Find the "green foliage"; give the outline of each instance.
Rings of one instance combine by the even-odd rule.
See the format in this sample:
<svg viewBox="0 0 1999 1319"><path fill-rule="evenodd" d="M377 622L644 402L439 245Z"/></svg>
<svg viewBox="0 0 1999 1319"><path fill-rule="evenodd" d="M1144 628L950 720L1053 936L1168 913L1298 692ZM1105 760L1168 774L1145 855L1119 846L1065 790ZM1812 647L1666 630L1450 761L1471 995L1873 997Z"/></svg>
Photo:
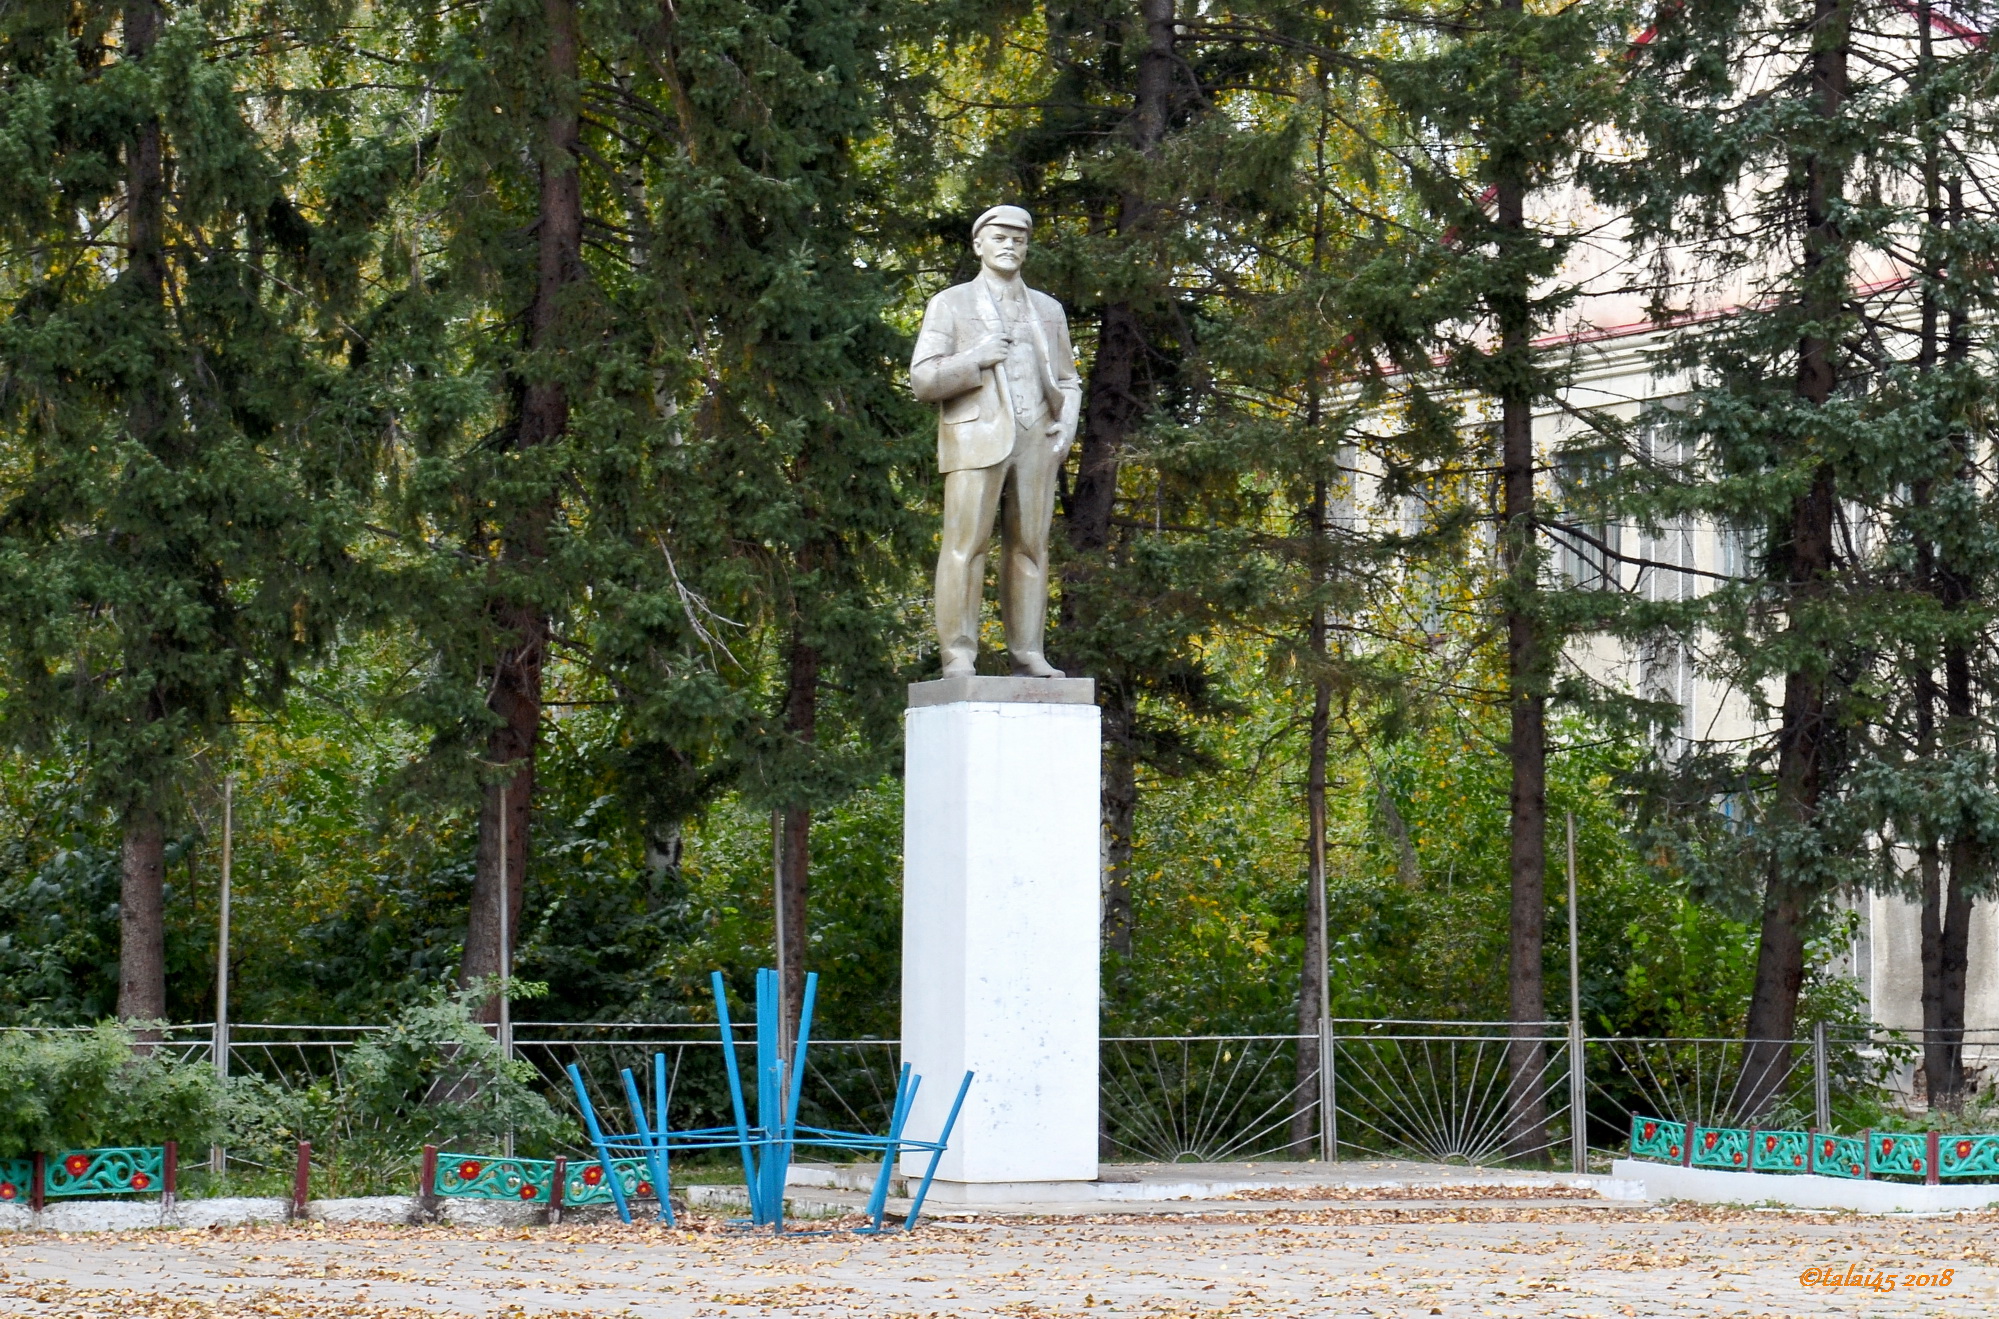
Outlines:
<svg viewBox="0 0 1999 1319"><path fill-rule="evenodd" d="M929 291L969 273L964 224L991 200L1024 200L1043 220L1029 276L1069 304L1091 382L1088 463L1064 474L1057 648L1101 683L1114 784L1137 781L1129 826L1132 942L1106 965L1105 1022L1116 1031L1288 1031L1303 957L1302 739L1316 690L1332 701L1331 952L1338 1015L1503 1016L1508 832L1488 521L1489 438L1467 396L1549 402L1578 360L1532 344L1573 309L1567 221L1504 222L1486 186L1591 190L1623 207L1641 244L1694 237L1723 276L1793 251L1800 149L1921 187L1926 212L1851 186L1833 261L1771 273L1752 312L1689 332L1678 360L1703 372L1683 410L1645 426L1596 415L1577 444L1605 475L1563 490L1549 516L1652 531L1694 516L1742 531L1748 576L1692 600L1566 589L1524 571L1547 637L1713 638L1712 671L1753 696L1796 671L1824 678L1838 735L1825 809L1801 832L1771 814L1773 741L1659 755L1601 694L1532 674L1570 707L1551 752L1549 1007L1566 1001L1559 821L1577 817L1583 1008L1594 1028L1636 1035L1737 1032L1755 969L1757 894L1772 868L1810 881L1814 943L1802 1019L1855 1020L1855 990L1832 973L1832 896L1880 882L1873 845L1999 838L1987 730L1970 714L1925 743L1917 679L1949 644L1984 666L1994 511L1962 460L1987 444L1994 230L1919 175L1945 139L1989 142L1989 56L1963 50L1824 121L1741 56L1752 11L1726 0L1675 6L1637 51L1621 3L1417 10L1236 0L1149 25L1160 5L719 0L581 7L581 86L550 86L540 5L181 7L143 56L119 35L128 7L0 12L0 733L0 1022L87 1024L116 1010L121 810L166 816L168 1015L212 1013L222 774L235 774L234 1015L396 1026L355 1054L344 1090L235 1078L212 1118L262 1158L305 1134L380 1179L421 1140L560 1142L560 1124L441 987L460 976L496 662L523 639L500 607L525 604L550 627L518 971L549 983L549 1017L705 1020L711 967L742 992L771 945L769 808L813 810L810 946L826 1035L897 1031L901 683L926 669L930 416L901 387L911 319ZM527 340L550 108L582 97L584 253L551 347ZM112 1068L101 1030L68 1062L25 1042L8 1058L120 1131L191 1103L196 1077L154 1057ZM1880 535L1806 611L1781 571L1784 516L1816 466ZM155 124L165 151L159 278L130 239L133 151ZM1923 268L1886 317L1828 292L1872 254ZM1805 407L1790 356L1829 325L1842 387ZM561 434L518 445L522 391L552 381L567 391ZM28 1082L3 1088L20 1140L57 1133ZM1633 151L1589 164L1597 127L1615 116ZM1770 37L1792 59L1813 39L1802 25ZM1945 600L1940 558L1967 588Z"/></svg>
<svg viewBox="0 0 1999 1319"><path fill-rule="evenodd" d="M469 1008L491 990L481 986L454 997L434 990L345 1054L339 1080L291 1086L257 1074L232 1076L224 1088L203 1052L185 1057L173 1047L137 1048L131 1030L115 1022L72 1031L14 1030L0 1037L0 1159L97 1146L157 1145L172 1139L191 1152L224 1142L236 1159L285 1168L299 1140L309 1140L348 1186L380 1190L400 1183L425 1142L494 1150L509 1133L530 1157L575 1147L581 1138L575 1123L552 1108L531 1065L504 1059L491 1032L473 1020Z"/></svg>
<svg viewBox="0 0 1999 1319"><path fill-rule="evenodd" d="M885 779L816 818L812 838L813 864L807 940L809 969L821 973L815 1033L823 1038L895 1038L899 1035L901 823L901 783ZM712 1020L708 973L721 968L739 1002L751 992L755 968L772 964L772 936L769 816L738 801L719 803L689 833L673 899L679 914L683 940L665 947L650 972L647 994L638 1001L664 1019Z"/></svg>
<svg viewBox="0 0 1999 1319"><path fill-rule="evenodd" d="M1715 901L1767 907L1766 936L1822 925L1841 895L1879 884L1880 869L1913 871L1911 852L1953 845L1952 882L1977 892L1991 876L1990 731L1974 713L1989 697L1989 671L1966 656L1987 643L1994 550L1988 499L1967 456L1988 444L1990 257L1999 234L1990 207L1955 203L1967 163L1990 155L1989 43L1951 38L1922 11L1867 4L1746 6L1721 0L1663 14L1634 65L1622 126L1631 149L1599 163L1601 194L1628 217L1638 258L1672 265L1652 308L1662 322L1692 307L1727 306L1728 314L1675 332L1667 362L1688 381L1685 395L1647 417L1646 436L1609 491L1620 518L1647 528L1705 522L1732 539L1740 561L1694 600L1636 604L1624 622L1659 643L1699 648L1706 670L1749 705L1751 733L1708 737L1683 748L1648 795L1656 831ZM1772 962L1758 992L1768 1030L1788 1021L1796 969ZM1913 872L1890 886L1916 888Z"/></svg>
<svg viewBox="0 0 1999 1319"><path fill-rule="evenodd" d="M470 1008L491 995L491 986L473 986L455 996L435 991L394 1018L385 1028L354 1047L344 1059L335 1137L344 1143L407 1159L410 1148L426 1143L489 1146L511 1130L519 1147L536 1156L573 1134L573 1124L558 1116L532 1083L539 1078L530 1063L505 1059L491 1031L473 1019Z"/></svg>
<svg viewBox="0 0 1999 1319"><path fill-rule="evenodd" d="M320 332L348 297L353 271L339 259L339 242L375 219L367 205L305 215L313 188L271 124L256 124L237 96L254 52L221 9L181 10L149 51L106 43L120 8L82 5L70 23L46 23L46 11L7 10L0 49L10 96L0 107L0 132L14 160L0 183L0 233L10 251L38 254L6 269L10 313L0 327L1 419L10 477L0 495L0 644L10 659L0 710L13 737L73 758L91 803L116 809L164 807L188 756L228 728L238 701L280 693L296 665L330 635L355 537L351 478L369 479L334 399L338 339ZM124 164L150 134L168 165L138 201ZM104 260L102 233L123 210L120 257ZM297 132L303 107L326 103L284 98L278 119ZM286 29L297 12L272 10L257 23ZM137 208L155 215L149 238L129 213Z"/></svg>
<svg viewBox="0 0 1999 1319"><path fill-rule="evenodd" d="M473 1010L493 993L493 986L481 983L453 995L435 987L343 1055L339 1078L288 1086L258 1075L231 1077L226 1107L227 1141L234 1157L269 1167L286 1167L299 1140L312 1141L316 1157L326 1162L336 1184L352 1193L403 1187L424 1143L476 1150L496 1150L510 1133L523 1157L544 1157L578 1145L582 1135L575 1122L552 1107L531 1063L505 1059L491 1030L473 1019Z"/></svg>
<svg viewBox="0 0 1999 1319"><path fill-rule="evenodd" d="M175 1140L190 1148L202 1148L224 1130L225 1104L213 1070L204 1059L186 1062L170 1049L135 1050L133 1033L121 1024L108 1022L86 1030L64 1032L12 1031L0 1037L0 1159L100 1146L148 1146Z"/></svg>
<svg viewBox="0 0 1999 1319"><path fill-rule="evenodd" d="M1330 996L1335 1017L1503 1021L1509 890L1505 755L1493 714L1444 710L1372 748L1351 748L1334 762L1329 885ZM1296 794L1301 768L1297 743L1281 736L1293 712L1245 690L1251 714L1208 736L1203 749L1224 766L1257 765L1254 776L1224 771L1221 781L1150 783L1142 799L1134 875L1139 915L1134 953L1106 964L1106 1030L1113 1033L1289 1032L1293 1027L1300 971L1304 870ZM1579 719L1558 727L1563 750L1550 760L1550 911L1544 961L1550 1016L1566 1017L1568 982L1562 821L1571 812L1576 820L1582 1008L1588 1030L1614 1035L1728 1037L1741 1031L1757 951L1754 925L1702 900L1699 885L1659 856L1641 855L1626 793L1643 754ZM1866 1016L1857 988L1835 965L1852 931L1828 926L1812 951L1803 1020L1853 1024Z"/></svg>
<svg viewBox="0 0 1999 1319"><path fill-rule="evenodd" d="M38 1022L72 1026L101 1019L114 1011L117 981L119 854L78 794L60 762L12 757L0 763L0 784L5 784L4 844L0 844L0 994L0 1019L11 1025Z"/></svg>

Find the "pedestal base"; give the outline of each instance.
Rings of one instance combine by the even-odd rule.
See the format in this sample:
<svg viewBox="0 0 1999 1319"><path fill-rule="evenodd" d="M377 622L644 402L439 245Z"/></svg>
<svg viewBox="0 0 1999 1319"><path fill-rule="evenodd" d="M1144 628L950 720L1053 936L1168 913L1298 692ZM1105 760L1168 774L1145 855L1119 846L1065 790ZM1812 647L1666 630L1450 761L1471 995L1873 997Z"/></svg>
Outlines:
<svg viewBox="0 0 1999 1319"><path fill-rule="evenodd" d="M906 723L903 931L903 1056L924 1079L908 1126L912 1136L934 1139L965 1070L976 1075L939 1171L938 1194L960 1204L982 1184L1018 1199L1048 1198L1047 1183L1090 1181L1098 1175L1099 722L1090 680L971 678L912 685ZM904 1172L920 1175L928 1157L903 1161Z"/></svg>

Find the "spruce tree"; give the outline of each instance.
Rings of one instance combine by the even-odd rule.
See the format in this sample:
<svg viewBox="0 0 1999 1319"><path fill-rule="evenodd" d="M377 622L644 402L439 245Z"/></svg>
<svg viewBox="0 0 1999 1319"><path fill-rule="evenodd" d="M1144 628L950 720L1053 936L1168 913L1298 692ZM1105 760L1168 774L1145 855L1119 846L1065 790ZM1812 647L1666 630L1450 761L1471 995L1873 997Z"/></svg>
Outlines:
<svg viewBox="0 0 1999 1319"><path fill-rule="evenodd" d="M514 45L501 84L527 156L533 161L532 264L519 270L527 305L519 314L518 349L503 364L506 411L488 442L492 461L484 528L491 554L483 604L492 651L481 670L489 722L484 759L492 778L484 786L461 981L469 984L508 968L519 923L532 833L535 759L541 738L544 676L553 623L562 610L547 594L552 538L557 535L563 460L541 461L539 451L568 441L572 407L592 344L590 274L583 260L582 115L582 34L578 0L544 0L538 18L503 4L489 10L490 32Z"/></svg>
<svg viewBox="0 0 1999 1319"><path fill-rule="evenodd" d="M1968 616L1935 603L1951 572L1937 554L1981 549L1951 533L1953 449L1963 418L1961 372L1945 369L1927 312L1890 290L1921 289L1917 302L1947 312L1973 286L1933 274L1945 228L1927 217L1940 200L1922 141L1945 123L1898 79L1920 39L1903 6L1851 0L1766 4L1692 3L1661 10L1654 37L1633 60L1640 74L1628 128L1638 155L1624 175L1635 241L1661 273L1654 316L1684 324L1669 365L1686 373L1684 402L1657 419L1673 460L1644 471L1640 517L1695 517L1740 538L1746 549L1743 579L1706 594L1689 643L1707 646L1717 676L1755 721L1748 745L1685 747L1683 801L1708 800L1689 814L1687 859L1717 891L1744 893L1760 930L1736 1104L1750 1116L1767 1111L1787 1073L1811 941L1839 895L1867 885L1866 840L1882 824L1881 763L1868 765L1865 744L1892 651L1911 658L1919 690L1943 648L1969 641ZM1912 574L1884 574L1874 549L1898 520L1913 552ZM1933 814L1916 832L1919 851L1944 836ZM1919 725L1935 701L1922 692L1907 707ZM1903 278L1908 253L1932 270ZM1932 737L1918 757L1934 759L1942 744ZM1732 824L1703 820L1718 805Z"/></svg>
<svg viewBox="0 0 1999 1319"><path fill-rule="evenodd" d="M1873 515L1883 544L1867 566L1883 587L1910 594L1909 625L1884 638L1877 712L1859 742L1856 773L1890 873L1913 870L1914 885L1892 884L1891 892L1913 891L1920 905L1923 1066L1931 1106L1955 1109L1967 1095L1963 1049L1972 903L1990 891L1999 824L1991 735L1982 712L1989 706L1993 575L1999 564L1989 495L1978 480L1977 455L1988 442L1982 404L1992 389L1989 337L1999 213L1966 187L1969 162L1992 157L1994 128L1983 108L1995 66L1983 43L1927 4L1915 6L1871 60L1883 88L1875 135L1884 169L1870 202L1891 212L1883 227L1902 250L1907 273L1870 296L1869 391L1881 397L1880 417L1900 434L1903 483Z"/></svg>
<svg viewBox="0 0 1999 1319"><path fill-rule="evenodd" d="M1093 0L1043 6L1031 19L1043 58L994 64L990 85L970 78L969 98L985 103L983 130L960 165L966 197L1019 201L1038 217L1030 279L1064 301L1084 360L1085 391L1078 447L1058 495L1059 588L1052 657L1066 671L1096 680L1103 734L1104 944L1116 958L1132 954L1135 917L1132 860L1141 771L1183 775L1205 764L1188 724L1229 709L1201 640L1266 600L1271 587L1269 559L1254 551L1256 507L1241 484L1246 464L1214 460L1212 446L1182 447L1185 428L1204 426L1230 407L1209 365L1209 346L1236 310L1236 274L1268 230L1290 225L1298 123L1265 99L1290 97L1313 46L1332 42L1348 7L1243 3L1199 8L1166 0ZM987 36L1000 45L1006 32L996 21Z"/></svg>
<svg viewBox="0 0 1999 1319"><path fill-rule="evenodd" d="M779 812L787 955L794 991L803 966L809 813L879 775L889 762L904 619L895 605L915 532L902 487L919 424L899 385L901 344L881 319L893 276L876 255L893 244L857 157L892 93L883 14L831 1L809 4L723 3L664 11L620 5L461 10L446 38L422 53L437 83L459 87L434 150L443 163L425 185L442 260L396 315L406 324L444 327L417 347L430 373L491 381L486 397L449 414L402 388L414 476L401 487L400 528L412 560L410 601L441 662L416 707L440 734L436 768L483 793L478 871L461 974L469 979L498 970L500 902L517 936L534 831L532 759L547 730L548 684L562 701L611 701L623 715L607 782L659 838L729 788Z"/></svg>
<svg viewBox="0 0 1999 1319"><path fill-rule="evenodd" d="M0 347L9 478L0 515L0 640L9 658L4 715L18 743L79 758L89 800L114 818L123 841L119 1016L148 1021L169 1015L163 933L167 841L194 754L225 741L241 700L273 700L341 615L358 489L369 480L367 436L355 434L342 374L361 345L347 329L358 295L354 262L381 205L360 149L333 127L314 160L296 141L324 127L339 98L311 69L260 53L251 26L277 49L333 17L308 5L241 12L130 0L126 4L15 8L0 17L6 93L0 101L0 241L10 253ZM261 99L275 67L300 85L299 98Z"/></svg>
<svg viewBox="0 0 1999 1319"><path fill-rule="evenodd" d="M787 1014L795 1019L811 959L809 883L811 818L891 767L915 616L911 577L924 531L915 512L926 415L905 392L906 342L884 320L898 281L903 222L893 204L906 184L860 158L888 115L909 109L895 45L924 34L931 20L917 8L824 2L685 11L670 34L674 135L650 127L659 162L646 229L650 250L630 290L662 323L707 327L677 352L679 422L659 529L704 602L744 625L743 647L716 669L731 693L727 724L717 728L708 683L673 688L650 681L633 729L687 728L700 718L720 737L668 739L708 761L712 780L773 811L776 926L783 941Z"/></svg>
<svg viewBox="0 0 1999 1319"><path fill-rule="evenodd" d="M1402 656L1374 643L1366 610L1395 575L1409 547L1356 515L1363 487L1357 469L1379 455L1364 454L1371 410L1385 399L1381 376L1354 370L1356 308L1348 302L1356 266L1371 257L1366 217L1380 174L1372 135L1382 130L1380 88L1352 60L1351 11L1335 7L1298 7L1288 16L1286 57L1266 67L1265 84L1275 103L1258 106L1264 139L1288 145L1287 175L1266 192L1263 227L1238 230L1237 275L1209 317L1203 365L1211 377L1194 419L1153 450L1150 458L1184 490L1205 492L1204 522L1243 533L1244 556L1267 574L1255 599L1229 619L1231 634L1255 641L1303 740L1303 896L1294 1027L1298 1038L1290 1138L1295 1149L1311 1149L1319 1099L1321 1022L1331 1010L1326 941L1329 827L1339 728L1367 722L1371 711L1396 702ZM1378 351L1391 341L1403 360L1426 360L1427 342L1382 324L1371 343Z"/></svg>
<svg viewBox="0 0 1999 1319"><path fill-rule="evenodd" d="M1510 879L1508 1150L1517 1157L1538 1157L1547 1145L1544 954L1548 711L1574 610L1551 599L1552 514L1542 500L1553 436L1535 417L1560 398L1572 360L1566 349L1541 344L1578 300L1579 277L1564 267L1579 234L1568 214L1580 201L1592 134L1611 118L1621 86L1604 53L1621 42L1624 10L1613 3L1531 9L1517 0L1497 0L1416 20L1380 73L1390 112L1400 123L1396 167L1421 207L1422 224L1406 240L1397 232L1348 301L1363 312L1356 338L1364 356L1406 371L1407 429L1400 461L1448 487L1492 483L1496 561L1489 604L1501 648L1508 722ZM1438 366L1410 359L1411 307ZM1614 424L1592 417L1594 427L1615 432Z"/></svg>

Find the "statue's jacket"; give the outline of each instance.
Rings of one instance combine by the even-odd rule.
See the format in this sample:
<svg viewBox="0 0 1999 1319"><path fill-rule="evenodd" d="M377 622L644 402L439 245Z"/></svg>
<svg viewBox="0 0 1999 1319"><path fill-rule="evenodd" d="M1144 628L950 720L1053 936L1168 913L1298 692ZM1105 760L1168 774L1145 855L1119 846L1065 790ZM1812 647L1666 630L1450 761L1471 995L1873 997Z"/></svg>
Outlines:
<svg viewBox="0 0 1999 1319"><path fill-rule="evenodd" d="M1059 301L1030 287L1025 291L1034 315L1030 323L1037 332L1035 345L1040 381L1012 381L1001 366L979 368L968 352L983 339L1004 330L998 306L981 280L976 279L943 290L929 300L912 358L911 383L917 399L939 404L938 463L941 472L988 467L1003 462L1015 449L1015 429L1011 390L1041 387L1050 417L1061 416L1065 394L1080 389L1066 317Z"/></svg>

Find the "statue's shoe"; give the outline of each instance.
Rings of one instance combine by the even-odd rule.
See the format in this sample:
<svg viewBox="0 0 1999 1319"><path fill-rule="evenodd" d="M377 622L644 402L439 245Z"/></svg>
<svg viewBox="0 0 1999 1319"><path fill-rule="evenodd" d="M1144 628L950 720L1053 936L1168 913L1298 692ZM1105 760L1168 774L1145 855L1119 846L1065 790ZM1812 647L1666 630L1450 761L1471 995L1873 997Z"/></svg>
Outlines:
<svg viewBox="0 0 1999 1319"><path fill-rule="evenodd" d="M1016 658L1013 665L1014 676L1021 676L1043 678L1065 678L1064 672L1051 666L1041 654L1028 654Z"/></svg>
<svg viewBox="0 0 1999 1319"><path fill-rule="evenodd" d="M967 660L954 660L944 665L941 677L948 679L975 676L975 665L973 661Z"/></svg>

